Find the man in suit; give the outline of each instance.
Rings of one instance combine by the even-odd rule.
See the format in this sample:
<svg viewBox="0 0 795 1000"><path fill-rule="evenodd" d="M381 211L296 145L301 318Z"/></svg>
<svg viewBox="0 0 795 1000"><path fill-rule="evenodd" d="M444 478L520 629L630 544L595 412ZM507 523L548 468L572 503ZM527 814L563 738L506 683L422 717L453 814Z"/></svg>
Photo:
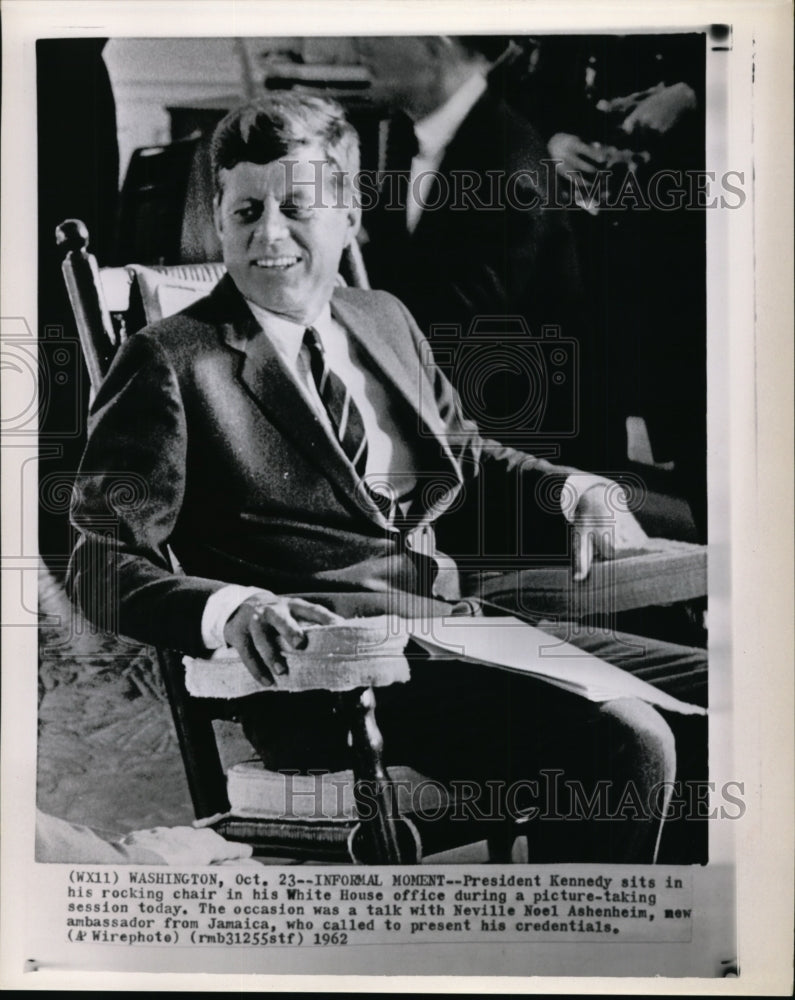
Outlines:
<svg viewBox="0 0 795 1000"><path fill-rule="evenodd" d="M516 342L537 343L544 326L559 327L559 336L578 339L580 352L585 348L577 258L565 215L547 181L555 175L544 143L528 120L514 112L504 100L495 63L507 54L508 40L497 36L401 36L357 39L357 46L373 77L372 98L393 113L382 132L384 141L378 165L381 195L363 217L368 239L363 249L372 287L388 289L406 304L441 361L451 355L451 328L458 330L457 345L485 338L496 351L514 338L510 317L521 317L527 326ZM514 444L522 427L526 433L520 445L536 450L541 442L579 461L583 458L582 437L589 427L578 425L576 379L592 370L579 362L578 371L566 371L567 385L549 392L551 382L536 379L531 354L517 349L478 381L467 377L469 351L459 346L447 373L459 392L465 412L496 437L507 429ZM484 333L471 326L480 317L498 317ZM547 394L528 413L528 396Z"/></svg>
<svg viewBox="0 0 795 1000"><path fill-rule="evenodd" d="M461 414L456 393L428 356L424 339L404 306L388 294L336 287L339 256L359 225L351 178L357 167L357 137L336 105L317 99L282 93L229 114L214 135L215 215L228 273L206 299L132 336L123 346L94 402L72 518L79 535L70 572L72 590L90 617L136 639L202 656L224 645L234 646L253 675L271 686L286 669L279 642L301 646L305 625L401 609L404 614L472 612L453 562L435 544L435 527L500 485L507 499L561 486L576 534L575 569L584 576L594 553L611 556L611 546L637 545L644 537L633 517L610 503L610 483L486 441ZM590 781L608 774L623 788L628 782L645 791L673 776L674 754L670 730L655 709L629 698L597 706L534 683L460 664L417 667L410 683L381 691L379 717L389 760L413 764L433 777L518 780L537 767L561 767ZM261 695L243 710L245 730L269 767L345 767L346 737L324 692L295 696L277 692ZM660 822L647 815L608 835L609 824L567 824L568 852L584 858L652 859ZM630 669L703 670L698 651L647 643L648 656L623 659ZM627 653L614 636L598 634L580 643L602 655ZM532 510L536 525L566 527L564 515ZM172 548L184 572L175 574L166 547ZM613 523L612 543L603 534L605 516Z"/></svg>
<svg viewBox="0 0 795 1000"><path fill-rule="evenodd" d="M600 178L605 205L572 211L570 219L580 253L582 281L593 313L593 333L604 359L602 403L606 423L624 424L628 414L644 417L656 462L674 460L673 480L691 507L699 541L707 538L706 429L706 211L697 196L681 191L679 201L658 195L663 188L654 179L698 177L705 170L705 127L706 35L695 32L682 34L611 35L546 37L542 40L523 88L524 108L544 138L561 174L562 188L569 188L572 171L592 186ZM634 197L619 199L625 182L635 179L634 190L645 193L647 208L639 211ZM671 406L671 387L676 386L676 406Z"/></svg>

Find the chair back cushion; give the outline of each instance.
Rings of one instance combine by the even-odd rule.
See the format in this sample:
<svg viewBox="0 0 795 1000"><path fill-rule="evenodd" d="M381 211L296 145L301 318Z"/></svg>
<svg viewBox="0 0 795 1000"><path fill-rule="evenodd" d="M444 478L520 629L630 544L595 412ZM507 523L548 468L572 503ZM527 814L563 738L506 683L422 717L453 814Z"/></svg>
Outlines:
<svg viewBox="0 0 795 1000"><path fill-rule="evenodd" d="M198 299L208 294L225 272L225 267L221 262L200 264L186 264L157 267L149 267L129 264L127 269L134 277L138 287L145 320L147 325L185 309Z"/></svg>

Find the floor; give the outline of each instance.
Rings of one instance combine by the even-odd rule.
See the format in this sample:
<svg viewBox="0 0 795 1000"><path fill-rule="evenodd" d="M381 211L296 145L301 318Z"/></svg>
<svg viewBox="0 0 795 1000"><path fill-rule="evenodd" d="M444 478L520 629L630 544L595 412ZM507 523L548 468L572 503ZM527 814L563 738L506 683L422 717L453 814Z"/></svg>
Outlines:
<svg viewBox="0 0 795 1000"><path fill-rule="evenodd" d="M93 633L74 614L62 587L45 569L40 574L40 612L59 621L58 625L43 625L40 630L38 780L38 808L60 817L88 825L110 835L121 835L133 829L191 823L193 812L168 705L151 649Z"/></svg>

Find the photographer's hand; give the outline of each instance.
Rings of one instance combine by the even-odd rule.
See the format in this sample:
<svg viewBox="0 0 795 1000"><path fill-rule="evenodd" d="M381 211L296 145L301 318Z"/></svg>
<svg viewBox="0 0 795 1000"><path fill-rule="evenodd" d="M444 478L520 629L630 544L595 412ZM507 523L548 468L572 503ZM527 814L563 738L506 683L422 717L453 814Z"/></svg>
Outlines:
<svg viewBox="0 0 795 1000"><path fill-rule="evenodd" d="M300 649L306 640L301 622L324 625L338 623L342 618L324 607L299 598L254 595L243 602L227 620L224 630L224 639L226 644L235 648L249 671L256 680L267 686L275 684L274 675L281 675L287 672L287 666L279 644L279 639L295 649Z"/></svg>

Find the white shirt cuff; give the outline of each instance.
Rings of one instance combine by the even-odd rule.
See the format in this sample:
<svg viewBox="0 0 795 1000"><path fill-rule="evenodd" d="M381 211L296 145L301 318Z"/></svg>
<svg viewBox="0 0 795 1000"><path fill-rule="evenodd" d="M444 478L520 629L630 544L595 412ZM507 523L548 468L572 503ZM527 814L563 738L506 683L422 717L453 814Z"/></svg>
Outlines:
<svg viewBox="0 0 795 1000"><path fill-rule="evenodd" d="M612 481L589 473L577 472L569 475L564 483L560 496L562 512L567 521L573 523L576 509L583 494L596 486L608 486L613 485Z"/></svg>
<svg viewBox="0 0 795 1000"><path fill-rule="evenodd" d="M230 616L242 603L252 596L259 595L275 599L275 595L271 592L261 588L230 584L217 591L208 598L201 620L201 630L202 640L206 648L210 650L218 649L226 645L224 638L224 628Z"/></svg>

